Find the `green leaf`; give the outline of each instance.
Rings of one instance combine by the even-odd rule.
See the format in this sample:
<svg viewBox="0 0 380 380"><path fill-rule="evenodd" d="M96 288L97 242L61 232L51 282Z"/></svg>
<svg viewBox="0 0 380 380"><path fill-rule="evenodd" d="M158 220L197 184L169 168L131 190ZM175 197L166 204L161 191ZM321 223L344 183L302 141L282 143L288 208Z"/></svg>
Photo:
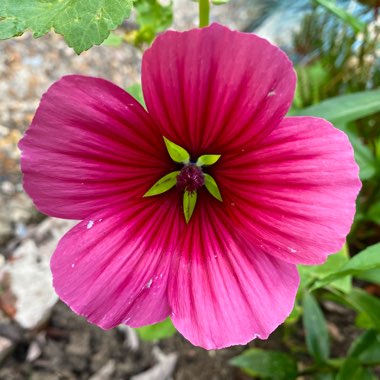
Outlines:
<svg viewBox="0 0 380 380"><path fill-rule="evenodd" d="M376 380L376 377L367 369L362 367L360 363L357 359L353 358L347 358L340 369L337 375L336 380L345 380L349 379L366 380Z"/></svg>
<svg viewBox="0 0 380 380"><path fill-rule="evenodd" d="M321 61L317 61L310 65L299 65L295 67L297 74L297 84L293 102L293 107L302 108L306 104L310 104L319 103L322 96L324 87L331 81L331 77L328 71Z"/></svg>
<svg viewBox="0 0 380 380"><path fill-rule="evenodd" d="M336 272L338 268L340 268L348 262L350 258L348 251L347 244L345 244L341 251L335 254L329 256L324 264L315 266L314 274L315 274L317 278L322 278L328 275ZM346 293L350 292L352 288L352 281L351 276L346 276L333 281L328 285L332 287Z"/></svg>
<svg viewBox="0 0 380 380"><path fill-rule="evenodd" d="M315 116L324 118L335 124L344 124L373 114L380 111L380 89L375 89L377 90L366 91L334 97L326 100L318 104L292 112L291 115L308 116Z"/></svg>
<svg viewBox="0 0 380 380"><path fill-rule="evenodd" d="M376 269L374 269L366 271L361 272L355 275L357 278L365 281L374 283L380 285L380 268Z"/></svg>
<svg viewBox="0 0 380 380"><path fill-rule="evenodd" d="M209 166L214 164L218 161L221 156L222 155L201 155L197 160L196 165L201 166L205 166L203 165Z"/></svg>
<svg viewBox="0 0 380 380"><path fill-rule="evenodd" d="M135 83L127 88L127 92L131 95L145 108L146 108L146 104L145 103L143 94L142 89L142 87L140 83Z"/></svg>
<svg viewBox="0 0 380 380"><path fill-rule="evenodd" d="M229 363L242 369L250 375L275 380L292 380L297 378L297 365L295 360L291 357L281 352L273 351L268 351L254 348L244 351L242 354L231 359Z"/></svg>
<svg viewBox="0 0 380 380"><path fill-rule="evenodd" d="M369 316L365 313L359 311L356 317L355 318L355 326L359 328L360 329L372 329L374 328L374 324ZM348 305L354 308L354 309L356 308L351 305Z"/></svg>
<svg viewBox="0 0 380 380"><path fill-rule="evenodd" d="M334 374L330 373L318 373L314 375L313 380L335 380L335 378Z"/></svg>
<svg viewBox="0 0 380 380"><path fill-rule="evenodd" d="M376 339L372 344L367 346L367 347L358 357L358 359L362 364L367 365L378 365L380 362L380 335L378 334L377 334L375 339Z"/></svg>
<svg viewBox="0 0 380 380"><path fill-rule="evenodd" d="M183 197L183 209L186 222L188 224L195 208L196 203L197 199L197 192L193 192L185 191Z"/></svg>
<svg viewBox="0 0 380 380"><path fill-rule="evenodd" d="M285 321L284 322L285 324L290 325L297 323L302 315L302 309L296 300L296 303L295 303L292 311Z"/></svg>
<svg viewBox="0 0 380 380"><path fill-rule="evenodd" d="M322 363L328 361L330 350L329 337L327 326L324 316L315 298L309 293L305 291L303 299L304 314L303 315L303 321L306 337L306 342L309 353L314 357L317 363Z"/></svg>
<svg viewBox="0 0 380 380"><path fill-rule="evenodd" d="M147 341L154 341L171 337L175 334L176 330L171 321L169 317L167 319L159 323L135 329L142 340Z"/></svg>
<svg viewBox="0 0 380 380"><path fill-rule="evenodd" d="M169 154L173 161L179 163L187 164L190 160L190 156L188 152L185 149L178 145L172 142L165 137L163 137Z"/></svg>
<svg viewBox="0 0 380 380"><path fill-rule="evenodd" d="M325 277L335 272L349 261L349 256L347 247L346 243L340 252L329 256L324 264L320 265L310 266L299 265L298 268L300 275L301 279L301 283L300 288L302 289L310 287L312 283ZM351 276L345 276L334 281L328 284L332 287L346 293L350 292L352 287L351 282Z"/></svg>
<svg viewBox="0 0 380 380"><path fill-rule="evenodd" d="M364 332L364 333L354 340L354 341L351 345L348 351L348 356L351 357L358 357L370 346L375 342L376 342L377 332L374 330L369 330Z"/></svg>
<svg viewBox="0 0 380 380"><path fill-rule="evenodd" d="M349 303L358 311L365 314L372 321L373 325L376 330L380 331L380 312L379 314L380 306L380 299L379 299L360 289L354 288L345 298L348 303Z"/></svg>
<svg viewBox="0 0 380 380"><path fill-rule="evenodd" d="M133 1L129 0L24 0L2 0L0 3L0 39L6 39L14 36L23 34L26 30L31 30L35 38L40 37L53 29L58 33L64 36L66 42L71 47L79 54L93 46L101 44L108 36L111 30L115 29L119 25L130 15Z"/></svg>
<svg viewBox="0 0 380 380"><path fill-rule="evenodd" d="M149 43L152 42L156 35L170 27L173 21L172 1L167 6L163 5L157 0L135 0L134 7L136 11L136 21L140 28L136 34L134 42L138 45L145 42Z"/></svg>
<svg viewBox="0 0 380 380"><path fill-rule="evenodd" d="M144 197L147 197L156 195L161 194L169 190L176 185L177 179L177 177L180 172L181 171L174 171L164 176L155 183L144 195Z"/></svg>
<svg viewBox="0 0 380 380"><path fill-rule="evenodd" d="M348 352L348 356L351 357L357 358L361 364L370 365L375 364L380 362L380 334L374 330L368 330L356 339L352 344Z"/></svg>
<svg viewBox="0 0 380 380"><path fill-rule="evenodd" d="M349 260L347 264L346 264L334 273L327 276L316 282L312 288L314 290L345 276L352 275L360 274L361 272L380 268L380 243L374 245L367 248Z"/></svg>
<svg viewBox="0 0 380 380"><path fill-rule="evenodd" d="M356 33L360 32L364 32L365 28L365 24L360 20L358 19L342 8L336 5L335 1L329 0L315 0L313 1L322 6L340 19L346 24L352 28Z"/></svg>
<svg viewBox="0 0 380 380"><path fill-rule="evenodd" d="M212 4L217 5L222 5L227 3L231 0L211 0Z"/></svg>
<svg viewBox="0 0 380 380"><path fill-rule="evenodd" d="M223 200L220 193L218 186L216 182L212 176L206 173L202 174L204 175L205 184L206 188L210 193L212 195L218 200L222 202Z"/></svg>
<svg viewBox="0 0 380 380"><path fill-rule="evenodd" d="M375 223L380 225L380 201L377 202L372 204L369 209L366 215L366 219L367 219Z"/></svg>

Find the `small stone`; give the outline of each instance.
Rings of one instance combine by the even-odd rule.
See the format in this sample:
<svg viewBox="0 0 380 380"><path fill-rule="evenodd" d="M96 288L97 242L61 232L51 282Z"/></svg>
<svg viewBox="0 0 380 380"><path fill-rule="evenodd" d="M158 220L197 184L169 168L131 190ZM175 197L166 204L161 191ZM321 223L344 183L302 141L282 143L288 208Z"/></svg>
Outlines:
<svg viewBox="0 0 380 380"><path fill-rule="evenodd" d="M2 362L9 354L13 349L15 345L11 340L5 337L1 336L0 337L0 362Z"/></svg>
<svg viewBox="0 0 380 380"><path fill-rule="evenodd" d="M89 380L109 380L113 379L113 376L115 372L116 366L116 362L113 360L109 360L97 373L92 376L91 376Z"/></svg>
<svg viewBox="0 0 380 380"><path fill-rule="evenodd" d="M7 279L9 284L8 291L15 299L11 302L6 300L1 304L7 307L8 313L12 313L15 321L22 327L28 329L33 329L38 327L45 322L50 315L51 309L59 299L52 286L52 278L50 268L50 258L57 244L59 239L67 230L73 226L75 222L64 220L55 220L47 218L36 227L35 231L14 250L12 257L1 269L0 274L0 281ZM49 231L49 234L44 233L45 238L39 240L38 237L41 237L41 231Z"/></svg>
<svg viewBox="0 0 380 380"><path fill-rule="evenodd" d="M24 193L19 193L11 199L8 205L9 215L9 220L15 223L24 223L30 220L34 208L32 200Z"/></svg>
<svg viewBox="0 0 380 380"><path fill-rule="evenodd" d="M78 331L72 334L69 343L66 348L67 357L70 364L76 371L84 371L88 364L88 360L91 354L90 338L90 334L88 330L83 331Z"/></svg>
<svg viewBox="0 0 380 380"><path fill-rule="evenodd" d="M153 353L156 358L157 362L153 367L137 375L131 377L131 380L166 380L172 378L173 373L175 368L178 357L176 353L165 354L157 347L153 347Z"/></svg>
<svg viewBox="0 0 380 380"><path fill-rule="evenodd" d="M7 319L1 322L0 325L0 336L7 338L15 342L20 342L23 338L23 332L21 328L16 324L12 323L10 323L8 317Z"/></svg>
<svg viewBox="0 0 380 380"><path fill-rule="evenodd" d="M0 125L0 137L5 137L9 132L9 128L5 127L4 125Z"/></svg>
<svg viewBox="0 0 380 380"><path fill-rule="evenodd" d="M27 363L28 362L33 362L41 356L42 351L40 345L37 341L33 341L29 346L26 358Z"/></svg>
<svg viewBox="0 0 380 380"><path fill-rule="evenodd" d="M15 193L16 189L15 185L9 181L4 181L1 185L1 190L4 194L9 195Z"/></svg>
<svg viewBox="0 0 380 380"><path fill-rule="evenodd" d="M28 234L28 230L27 226L23 223L16 223L15 227L15 231L14 232L16 237L22 239Z"/></svg>
<svg viewBox="0 0 380 380"><path fill-rule="evenodd" d="M140 345L138 335L135 329L132 328L126 325L120 325L116 328L120 331L125 335L125 339L124 344L127 347L132 351L137 351Z"/></svg>

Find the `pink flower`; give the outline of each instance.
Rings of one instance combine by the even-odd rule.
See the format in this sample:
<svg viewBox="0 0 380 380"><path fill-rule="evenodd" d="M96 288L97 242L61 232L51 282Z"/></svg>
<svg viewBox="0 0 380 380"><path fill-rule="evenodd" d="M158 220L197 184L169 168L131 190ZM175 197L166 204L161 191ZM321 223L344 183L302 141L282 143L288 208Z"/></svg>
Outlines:
<svg viewBox="0 0 380 380"><path fill-rule="evenodd" d="M296 264L319 264L343 245L353 219L356 197L360 187L358 169L347 137L325 120L311 117L284 117L292 101L296 79L291 63L282 51L255 35L233 32L223 26L215 25L182 33L172 31L162 34L144 54L142 68L142 83L147 111L125 91L102 79L74 75L65 77L52 85L43 98L31 126L20 143L25 189L42 212L56 217L83 220L62 238L51 261L55 289L61 298L77 313L105 329L124 323L134 327L155 323L169 316L178 330L194 344L209 349L246 343L256 337L264 339L291 313L299 281ZM160 179L173 172L167 191L157 195L146 194ZM189 153L191 160L176 162L168 153L179 148L179 155ZM185 219L184 194L197 198ZM195 161L202 155L211 155L212 165L195 165Z"/></svg>

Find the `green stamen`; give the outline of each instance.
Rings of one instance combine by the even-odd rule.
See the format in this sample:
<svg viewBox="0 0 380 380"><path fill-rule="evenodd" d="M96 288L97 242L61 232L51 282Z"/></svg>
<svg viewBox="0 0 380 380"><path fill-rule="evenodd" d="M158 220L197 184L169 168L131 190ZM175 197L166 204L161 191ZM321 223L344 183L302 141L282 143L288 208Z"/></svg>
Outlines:
<svg viewBox="0 0 380 380"><path fill-rule="evenodd" d="M177 185L178 190L183 191L183 211L186 223L189 223L195 209L197 198L197 191L204 185L210 194L218 200L222 202L222 197L215 179L210 175L204 172L202 168L204 166L208 167L214 164L220 159L221 155L212 154L199 156L195 164L190 161L190 155L185 149L178 145L163 137L169 155L174 162L183 164L183 168L179 171L174 171L164 176L155 183L143 196L146 197L162 194Z"/></svg>
<svg viewBox="0 0 380 380"><path fill-rule="evenodd" d="M166 147L171 158L174 162L179 163L187 164L190 160L190 156L188 152L183 148L167 139L167 138L163 137Z"/></svg>
<svg viewBox="0 0 380 380"><path fill-rule="evenodd" d="M176 185L177 181L177 177L180 172L181 171L175 171L166 175L160 179L145 193L143 197L146 197L161 194L169 190Z"/></svg>

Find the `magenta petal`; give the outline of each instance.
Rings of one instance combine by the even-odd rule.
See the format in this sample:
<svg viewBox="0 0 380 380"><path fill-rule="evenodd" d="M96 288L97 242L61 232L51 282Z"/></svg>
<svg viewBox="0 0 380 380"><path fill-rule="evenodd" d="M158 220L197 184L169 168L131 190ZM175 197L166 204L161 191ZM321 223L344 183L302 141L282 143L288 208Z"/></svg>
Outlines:
<svg viewBox="0 0 380 380"><path fill-rule="evenodd" d="M296 265L288 264L268 255L257 252L245 242L222 215L211 210L208 215L204 214L190 227L190 231L180 245L183 253L178 260L169 280L169 301L172 308L172 321L178 330L195 345L208 349L215 349L238 344L245 344L256 337L264 339L288 316L292 309L299 281Z"/></svg>
<svg viewBox="0 0 380 380"><path fill-rule="evenodd" d="M361 185L358 175L358 167L354 159L353 150L346 135L323 119L308 117L291 117L284 120L255 150L242 152L231 159L226 158L221 169L214 175L222 189L226 189L224 196L230 217L245 229L247 239L264 252L291 263L317 264L324 262L328 254L334 253L340 250L350 229L355 211L355 201Z"/></svg>
<svg viewBox="0 0 380 380"><path fill-rule="evenodd" d="M110 207L114 204L134 196L141 197L147 190L147 179L156 180L169 171L171 165L160 134L147 112L128 94L122 89L103 79L75 75L65 77L52 85L43 97L32 123L19 145L22 152L21 164L24 177L24 187L41 211L50 215L63 218L82 219L104 207Z"/></svg>
<svg viewBox="0 0 380 380"><path fill-rule="evenodd" d="M202 154L222 154L235 148L244 146L248 148L274 129L288 110L292 101L295 85L295 74L290 61L282 51L265 40L255 35L232 31L218 24L214 24L207 28L191 30L183 33L171 31L162 34L144 54L142 68L142 80L144 96L149 112L159 124L163 135L185 148L194 156Z"/></svg>
<svg viewBox="0 0 380 380"><path fill-rule="evenodd" d="M142 71L143 90L149 113L124 91L105 80L80 76L65 77L53 85L44 96L30 128L20 144L25 188L40 210L53 216L85 219L62 238L52 258L53 284L60 298L76 312L105 329L123 323L136 327L157 322L170 315L177 329L194 344L211 349L246 343L256 337L265 339L291 313L299 281L295 263L322 263L328 255L340 249L352 223L360 183L352 149L346 136L324 120L315 118L283 118L291 103L295 85L295 73L289 60L282 51L255 35L231 31L216 23L210 27L183 32L165 32L144 55ZM143 196L161 177L181 167L172 162L164 143L163 136L186 149L194 161L201 155L221 155L216 164L202 168L216 180L223 202L213 197L204 186L197 190L197 203L189 223L185 222L183 207L183 189L176 185L162 195Z"/></svg>
<svg viewBox="0 0 380 380"><path fill-rule="evenodd" d="M59 297L77 313L85 317L91 322L107 329L123 323L136 327L157 322L167 317L170 312L167 296L167 285L173 245L178 239L178 229L175 224L165 223L164 218L175 219L178 213L176 208L168 209L163 203L166 213L160 212L160 204L141 202L130 203L127 211L115 211L111 209L107 212L98 213L82 221L62 238L52 258L51 265L53 276L53 284Z"/></svg>

